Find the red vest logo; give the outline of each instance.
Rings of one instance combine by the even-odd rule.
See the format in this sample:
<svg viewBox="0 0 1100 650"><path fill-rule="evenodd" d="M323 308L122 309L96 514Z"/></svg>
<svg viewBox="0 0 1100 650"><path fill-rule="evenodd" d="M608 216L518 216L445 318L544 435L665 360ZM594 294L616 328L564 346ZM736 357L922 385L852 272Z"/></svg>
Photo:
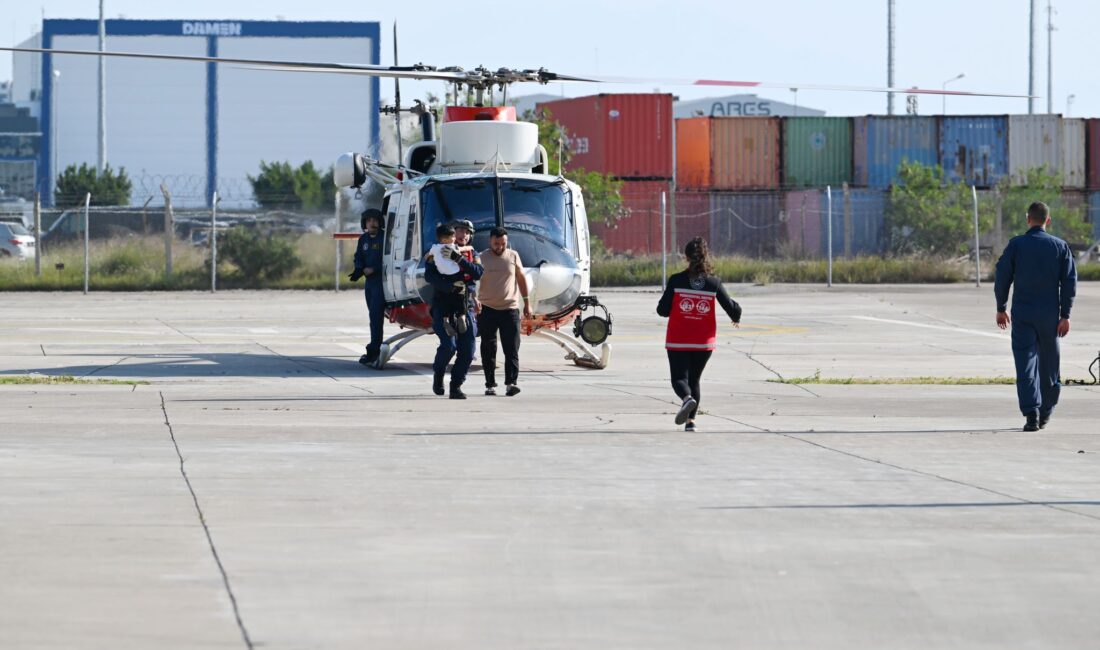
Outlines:
<svg viewBox="0 0 1100 650"><path fill-rule="evenodd" d="M696 303L696 309L699 314L704 315L709 314L711 310L711 306L709 302L705 300L701 300Z"/></svg>
<svg viewBox="0 0 1100 650"><path fill-rule="evenodd" d="M695 310L696 306L695 302L690 298L681 298L679 305L681 311L687 313Z"/></svg>

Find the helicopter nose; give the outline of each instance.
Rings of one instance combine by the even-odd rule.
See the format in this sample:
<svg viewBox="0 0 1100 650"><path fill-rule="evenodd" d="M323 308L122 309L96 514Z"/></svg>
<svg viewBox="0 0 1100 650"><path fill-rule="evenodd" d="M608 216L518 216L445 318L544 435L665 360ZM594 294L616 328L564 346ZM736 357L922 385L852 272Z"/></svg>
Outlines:
<svg viewBox="0 0 1100 650"><path fill-rule="evenodd" d="M532 297L535 301L531 308L540 313L547 313L565 308L575 303L580 294L581 282L581 274L575 265L565 265L547 262L535 267L525 269Z"/></svg>

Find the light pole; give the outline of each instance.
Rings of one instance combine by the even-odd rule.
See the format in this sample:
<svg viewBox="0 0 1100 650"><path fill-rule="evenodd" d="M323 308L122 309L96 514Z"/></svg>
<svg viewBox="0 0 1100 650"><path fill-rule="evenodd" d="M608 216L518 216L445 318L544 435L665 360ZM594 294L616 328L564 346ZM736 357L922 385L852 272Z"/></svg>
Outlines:
<svg viewBox="0 0 1100 650"><path fill-rule="evenodd" d="M57 135L59 130L57 125L58 119L57 107L58 103L59 81L62 73L57 69L52 69L53 85L51 92L50 122L51 158L50 170L51 176L47 187L51 189L51 206L56 203L56 196L57 160L58 144Z"/></svg>
<svg viewBox="0 0 1100 650"><path fill-rule="evenodd" d="M1066 100L1066 117L1071 117L1071 111L1072 105L1075 100L1075 94L1069 94Z"/></svg>
<svg viewBox="0 0 1100 650"><path fill-rule="evenodd" d="M963 78L965 75L965 73L960 73L956 76L951 78L945 81L941 84L941 90L946 91L947 84ZM946 93L942 97L942 114L946 115Z"/></svg>

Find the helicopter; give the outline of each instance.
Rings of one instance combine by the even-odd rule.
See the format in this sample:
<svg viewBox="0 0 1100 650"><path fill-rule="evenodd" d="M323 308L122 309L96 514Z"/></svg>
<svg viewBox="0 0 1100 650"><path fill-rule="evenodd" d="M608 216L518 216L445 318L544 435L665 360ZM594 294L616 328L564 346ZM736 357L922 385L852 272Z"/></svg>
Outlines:
<svg viewBox="0 0 1100 650"><path fill-rule="evenodd" d="M786 88L915 94L1026 97L1013 94L913 88L826 85L715 79L655 79L561 74L542 69L433 67L419 63L411 66L269 60L109 51L0 47L3 51L218 63L272 70L374 76L395 79L395 106L381 109L396 116L398 124L398 162L386 162L358 153L345 153L336 160L333 179L337 187L361 191L370 180L385 188L380 206L385 222L383 281L387 315L402 331L386 339L373 366L381 370L403 346L431 331L430 289L424 279L424 253L433 242L436 225L465 218L474 224L473 248L488 248L488 230L501 225L509 231L510 245L520 256L532 298L532 317L521 320L521 332L550 340L566 351L565 359L585 367L600 369L608 367L613 319L609 311L591 291L590 235L581 187L561 175L550 175L547 150L538 143L538 125L517 120L515 107L486 105L485 96L498 88L506 105L509 86L520 83L643 83L750 88ZM455 105L445 107L436 137L435 114L418 101L411 109L401 109L399 79L436 80L454 85ZM409 111L419 117L423 140L401 153L400 113ZM473 105L457 106L457 99L463 90L474 95ZM336 239L358 238L359 233L334 233Z"/></svg>

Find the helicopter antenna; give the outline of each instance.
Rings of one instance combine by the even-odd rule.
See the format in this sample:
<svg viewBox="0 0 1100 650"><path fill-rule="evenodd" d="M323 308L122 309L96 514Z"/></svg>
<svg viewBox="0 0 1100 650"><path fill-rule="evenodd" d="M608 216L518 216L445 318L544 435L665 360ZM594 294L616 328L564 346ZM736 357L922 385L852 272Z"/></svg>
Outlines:
<svg viewBox="0 0 1100 650"><path fill-rule="evenodd" d="M397 159L399 166L403 160L401 122L401 118L400 83L399 78L395 77L395 110L394 112L395 118L397 145ZM394 20L393 29L394 55L394 66L398 66L398 48L397 25Z"/></svg>

